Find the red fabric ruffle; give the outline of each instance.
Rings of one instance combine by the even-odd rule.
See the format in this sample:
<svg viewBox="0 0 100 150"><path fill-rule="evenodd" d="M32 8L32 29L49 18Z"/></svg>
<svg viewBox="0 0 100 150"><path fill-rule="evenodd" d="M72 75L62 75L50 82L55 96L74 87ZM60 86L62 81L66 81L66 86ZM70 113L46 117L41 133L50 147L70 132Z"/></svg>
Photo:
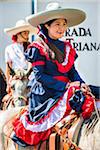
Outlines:
<svg viewBox="0 0 100 150"><path fill-rule="evenodd" d="M18 117L16 120L16 121L13 122L13 128L15 132L16 136L17 136L26 143L31 145L35 145L39 144L40 141L44 141L44 140L48 139L49 135L51 134L52 128L49 129L45 131L41 132L33 132L25 129L23 125L19 119Z"/></svg>
<svg viewBox="0 0 100 150"><path fill-rule="evenodd" d="M70 50L68 58L68 63L65 65L63 65L56 60L52 60L52 62L56 63L56 64L58 68L59 72L65 73L69 71L72 67L74 63L76 54L76 52L74 48L73 49L70 43L66 42L65 44L65 49L66 49L66 45L67 46L71 47L70 48ZM39 48L40 54L45 56L47 60L51 60L50 59L47 52L44 51L44 46L43 48L42 44L40 44L37 42L33 42L29 47L29 48L36 47L38 50ZM65 55L66 54L66 50L65 50Z"/></svg>
<svg viewBox="0 0 100 150"><path fill-rule="evenodd" d="M24 127L22 121L21 123L20 116L24 113L28 111L27 109L25 110L24 110L14 119L12 125L13 123L13 128L15 133L17 137L24 141L26 143L31 145L35 145L39 144L40 140L41 141L47 140L52 131L52 127L46 130L39 132L33 132L29 130L28 130ZM68 90L68 97L66 97L67 99L66 107L66 111L62 119L69 114L72 109L71 108L68 101L69 101L69 100L73 94L74 89L78 89L80 87L70 87ZM47 119L48 116L48 119L50 115L55 107L57 107L57 106L62 99L61 97L58 102L51 108L47 115L42 118L38 121L37 122L33 122L29 121L27 115L26 118L26 122L29 124L34 126L34 124L37 125L35 124L41 123L41 125L43 121Z"/></svg>
<svg viewBox="0 0 100 150"><path fill-rule="evenodd" d="M68 61L67 65L64 66L61 64L57 62L59 61L55 60L55 61L58 67L58 70L63 73L65 73L69 71L72 67L74 63L76 54L75 48L74 50L71 45L69 44L71 43L66 43L66 44L65 48L67 45L70 47L69 57L68 55Z"/></svg>

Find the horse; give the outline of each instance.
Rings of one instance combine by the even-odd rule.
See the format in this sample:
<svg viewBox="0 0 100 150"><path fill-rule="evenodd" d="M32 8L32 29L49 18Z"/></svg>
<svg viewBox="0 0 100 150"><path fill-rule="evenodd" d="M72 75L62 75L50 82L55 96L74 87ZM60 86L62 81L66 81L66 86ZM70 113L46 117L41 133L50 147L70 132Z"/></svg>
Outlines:
<svg viewBox="0 0 100 150"><path fill-rule="evenodd" d="M13 117L16 111L21 109L21 106L25 106L28 105L27 95L28 91L27 86L28 81L28 77L30 73L30 71L28 72L24 71L26 70L21 70L19 69L17 70L13 70L12 77L10 81L11 93L8 94L4 96L2 100L3 106L3 111L0 112L1 116L0 118L0 122L2 122L2 125L5 121L7 123L8 120ZM9 141L5 136L4 140L9 143ZM2 140L2 133L0 134L1 138L1 142ZM2 131L2 127L0 130ZM16 107L15 108L15 109L12 108Z"/></svg>
<svg viewBox="0 0 100 150"><path fill-rule="evenodd" d="M9 109L13 107L23 106L28 104L27 98L28 88L27 89L28 79L29 74L28 72L27 74L25 70L21 70L19 69L14 71L13 70L13 75L11 79L10 80L11 93L7 94L3 99L2 102L4 103L3 108L3 110L5 110L9 108Z"/></svg>
<svg viewBox="0 0 100 150"><path fill-rule="evenodd" d="M99 150L100 148L100 137L99 139L100 135L100 108L97 109L96 107L96 109L88 120L83 120L81 126L76 128L75 132L74 133L73 141L80 147L81 147L82 150ZM79 122L78 126L80 124Z"/></svg>
<svg viewBox="0 0 100 150"><path fill-rule="evenodd" d="M98 106L95 105L95 110L92 115L88 120L85 120L80 116L76 114L75 113L75 112L71 114L73 117L68 116L62 120L60 121L62 122L57 123L55 127L53 128L54 130L47 141L45 141L35 146L32 146L22 147L16 144L10 139L10 145L7 145L6 149L5 150L12 150L10 149L17 150L15 149L22 150L32 150L32 149L36 150L40 149L41 150L68 150L69 148L75 150L99 150L100 144L99 139L100 129L100 125L99 112L97 108ZM4 111L4 113L2 117L0 118L0 122L3 122L4 126L4 128L3 129L1 125L0 131L2 130L5 134L6 130L10 129L11 128L6 128L7 122L9 123L9 122L14 116L14 115L18 114L19 111L20 113L21 108L17 107L10 110ZM4 133L2 137L1 135L1 139L2 143L3 143L3 139ZM7 116L8 112L10 114L8 118ZM2 145L0 146L4 146L4 144L0 144ZM74 116L73 114L74 114L76 115ZM3 148L1 149L4 150ZM88 131L87 129L88 127ZM4 119L5 118L7 119ZM2 133L1 134L2 136Z"/></svg>
<svg viewBox="0 0 100 150"><path fill-rule="evenodd" d="M57 150L60 150L62 148L64 150L95 150L99 150L100 148L100 115L100 100L96 100L98 101L95 101L95 111L94 111L89 119L85 119L85 121L82 116L78 114L75 113L75 112L64 118L61 122L56 125L56 130L58 134L60 131L60 142L62 138L62 143Z"/></svg>
<svg viewBox="0 0 100 150"><path fill-rule="evenodd" d="M64 131L64 135L61 135L64 139L65 142L64 143L65 147L64 150L68 150L71 149L71 145L73 150L99 150L100 148L100 116L100 88L99 86L95 86L91 85L88 87L90 87L92 92L91 95L94 96L95 96L94 103L95 109L90 118L84 120L82 116L76 114L73 120L73 118L71 118L70 117L69 123L68 125L67 117L63 119L65 120L65 125L63 125L62 130L63 133ZM72 123L71 120L71 119L72 119ZM64 136L65 134L65 137Z"/></svg>
<svg viewBox="0 0 100 150"><path fill-rule="evenodd" d="M9 123L21 110L22 109L25 107L28 107L26 106L23 106L19 107L14 107L11 109L6 110L2 111L0 111L0 123L1 121L0 126L0 150L31 150L35 149L33 150L38 150L39 147L41 147L41 150L46 150L46 145L45 141L41 144L34 146L32 146L22 147L14 143L11 139L4 135L6 134L3 134L7 131L5 131L6 129L6 125L9 124ZM11 128L8 129L7 127L7 130L11 130ZM7 140L4 139L6 138Z"/></svg>
<svg viewBox="0 0 100 150"><path fill-rule="evenodd" d="M7 86L5 74L3 72L1 68L0 69L0 109L2 109L2 101L3 97L7 94L6 89Z"/></svg>

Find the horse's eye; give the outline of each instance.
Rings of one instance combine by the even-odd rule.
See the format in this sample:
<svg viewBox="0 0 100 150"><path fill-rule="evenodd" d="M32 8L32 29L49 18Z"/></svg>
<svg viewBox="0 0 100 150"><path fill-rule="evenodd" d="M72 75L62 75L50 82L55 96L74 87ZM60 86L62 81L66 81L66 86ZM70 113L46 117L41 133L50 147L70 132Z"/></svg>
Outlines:
<svg viewBox="0 0 100 150"><path fill-rule="evenodd" d="M11 88L13 90L15 90L15 85L12 85Z"/></svg>

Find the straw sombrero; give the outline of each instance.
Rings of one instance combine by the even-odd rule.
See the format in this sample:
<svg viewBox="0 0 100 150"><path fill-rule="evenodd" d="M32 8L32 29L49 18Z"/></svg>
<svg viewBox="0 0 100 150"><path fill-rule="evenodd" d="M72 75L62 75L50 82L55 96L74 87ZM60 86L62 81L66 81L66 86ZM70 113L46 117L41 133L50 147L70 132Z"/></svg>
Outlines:
<svg viewBox="0 0 100 150"><path fill-rule="evenodd" d="M47 6L46 10L38 13L36 14L31 15L27 17L26 18L26 19L32 26L36 27L40 24L46 23L47 22L53 19L62 18L68 19L67 20L68 27L76 26L77 25L81 23L85 20L86 16L85 12L81 10L77 9L67 8L61 8L58 3L54 2L56 3L49 3Z"/></svg>
<svg viewBox="0 0 100 150"><path fill-rule="evenodd" d="M11 28L5 28L4 31L6 33L10 36L16 35L18 33L24 31L28 31L32 34L37 34L38 30L38 29L32 26L28 23L27 24L24 20L21 20L17 21L15 26Z"/></svg>

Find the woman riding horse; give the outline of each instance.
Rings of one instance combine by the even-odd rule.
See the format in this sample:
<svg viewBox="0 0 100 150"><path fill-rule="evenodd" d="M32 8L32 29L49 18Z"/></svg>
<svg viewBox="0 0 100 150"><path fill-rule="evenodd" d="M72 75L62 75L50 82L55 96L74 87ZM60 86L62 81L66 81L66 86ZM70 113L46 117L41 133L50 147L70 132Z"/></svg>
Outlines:
<svg viewBox="0 0 100 150"><path fill-rule="evenodd" d="M34 41L29 47L26 54L26 59L32 64L33 68L33 72L30 77L29 85L30 89L29 98L29 107L22 111L19 116L16 117L13 122L13 133L11 137L15 142L22 146L32 145L36 145L40 143L48 138L52 132L53 127L62 119L69 114L72 109L75 109L76 112L81 113L84 118L88 118L91 114L94 109L94 101L93 97L89 95L89 88L82 79L75 68L74 62L77 57L76 51L72 48L71 44L65 41L58 40L62 38L67 29L67 27L71 27L77 25L81 23L85 20L86 16L82 10L74 9L62 9L56 3L52 5L51 4L47 6L47 10L28 17L28 22L35 27L39 26L40 31L39 32L37 41Z"/></svg>
<svg viewBox="0 0 100 150"><path fill-rule="evenodd" d="M28 61L26 61L24 54L24 53L26 50L28 45L30 44L29 39L29 34L35 33L33 34L37 33L37 29L36 28L32 28L28 23L23 20L20 20L16 22L16 26L11 28L5 28L4 31L6 33L10 36L12 37L12 44L8 45L5 50L5 54L6 68L7 87L8 94L10 91L10 85L9 81L11 76L10 74L10 70L9 67L13 69L11 70L23 70L21 71L26 70L28 73L29 69L30 71L31 65Z"/></svg>

